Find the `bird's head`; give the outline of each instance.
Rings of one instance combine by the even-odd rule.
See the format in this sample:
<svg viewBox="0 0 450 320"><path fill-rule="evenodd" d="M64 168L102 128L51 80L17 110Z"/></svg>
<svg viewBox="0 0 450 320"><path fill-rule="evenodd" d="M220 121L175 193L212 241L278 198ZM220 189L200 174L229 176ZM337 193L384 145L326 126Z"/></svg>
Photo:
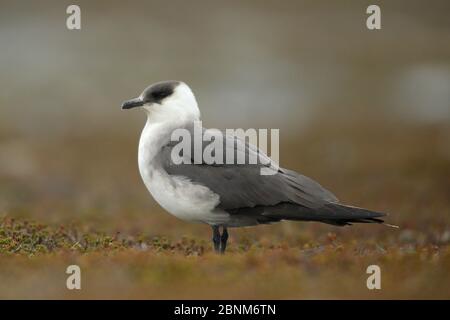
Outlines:
<svg viewBox="0 0 450 320"><path fill-rule="evenodd" d="M167 119L186 117L193 120L199 120L200 114L195 96L191 90L184 82L176 81L162 81L149 86L141 93L139 97L123 102L122 109L143 108L151 117Z"/></svg>

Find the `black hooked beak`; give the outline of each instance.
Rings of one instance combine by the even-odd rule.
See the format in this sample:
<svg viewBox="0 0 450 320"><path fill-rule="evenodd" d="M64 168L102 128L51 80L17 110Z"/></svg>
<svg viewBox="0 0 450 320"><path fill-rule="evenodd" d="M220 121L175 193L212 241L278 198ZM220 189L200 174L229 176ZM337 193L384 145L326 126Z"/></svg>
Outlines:
<svg viewBox="0 0 450 320"><path fill-rule="evenodd" d="M136 98L123 102L121 106L122 109L129 109L142 106L144 105L144 103L140 97Z"/></svg>

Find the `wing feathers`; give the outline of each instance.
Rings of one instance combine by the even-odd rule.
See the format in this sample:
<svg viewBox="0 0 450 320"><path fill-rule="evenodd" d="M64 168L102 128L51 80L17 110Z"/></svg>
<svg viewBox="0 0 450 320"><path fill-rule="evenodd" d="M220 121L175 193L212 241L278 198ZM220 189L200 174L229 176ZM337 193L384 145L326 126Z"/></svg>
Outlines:
<svg viewBox="0 0 450 320"><path fill-rule="evenodd" d="M261 168L266 165L261 163L255 164L237 164L233 165L223 164L193 164L193 153L187 164L175 165L171 160L171 153L174 143L170 143L161 150L159 156L165 170L171 175L180 175L188 178L194 183L204 185L220 196L220 208L233 214L260 215L262 224L283 219L296 220L312 220L339 225L343 225L355 222L382 222L376 218L384 215L384 214L360 208L345 206L337 203L338 199L329 191L313 180L307 177L287 169L280 169L276 175L261 175ZM224 148L223 160L226 161L226 153L233 152L235 155L240 152L244 152L247 160L251 153L267 158L267 156L255 147L233 136L225 135L223 143L229 148ZM209 142L203 144L203 151L206 146Z"/></svg>

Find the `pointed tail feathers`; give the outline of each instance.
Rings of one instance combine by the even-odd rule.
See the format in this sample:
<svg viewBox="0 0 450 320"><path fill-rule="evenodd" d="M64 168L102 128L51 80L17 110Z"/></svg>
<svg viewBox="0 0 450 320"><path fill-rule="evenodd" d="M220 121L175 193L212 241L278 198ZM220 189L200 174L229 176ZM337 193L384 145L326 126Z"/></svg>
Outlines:
<svg viewBox="0 0 450 320"><path fill-rule="evenodd" d="M289 203L281 203L271 207L256 207L247 209L246 214L256 214L272 221L286 220L303 221L316 221L339 226L350 225L353 223L374 223L383 224L390 227L399 228L396 226L385 223L381 218L387 215L386 213L378 212L352 206L345 205L337 203L329 203L317 208L309 208L301 205Z"/></svg>
<svg viewBox="0 0 450 320"><path fill-rule="evenodd" d="M318 214L320 217L320 221L330 224L341 226L346 225L350 225L353 223L375 223L384 224L393 227L398 227L393 225L385 224L381 217L388 215L385 213L377 212L362 208L351 206L335 203L330 203L321 208L318 209Z"/></svg>

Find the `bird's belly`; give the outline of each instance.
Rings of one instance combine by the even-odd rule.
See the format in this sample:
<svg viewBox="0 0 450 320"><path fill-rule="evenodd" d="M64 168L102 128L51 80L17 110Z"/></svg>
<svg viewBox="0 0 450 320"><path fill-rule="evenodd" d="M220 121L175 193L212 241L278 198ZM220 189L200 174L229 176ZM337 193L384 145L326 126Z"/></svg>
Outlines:
<svg viewBox="0 0 450 320"><path fill-rule="evenodd" d="M154 171L148 174L141 172L145 184L147 188L157 202L167 211L178 218L183 220L195 222L202 222L214 225L217 224L225 224L229 219L229 214L215 208L219 202L219 196L206 187L192 183L186 178L179 176L170 176L164 171Z"/></svg>

